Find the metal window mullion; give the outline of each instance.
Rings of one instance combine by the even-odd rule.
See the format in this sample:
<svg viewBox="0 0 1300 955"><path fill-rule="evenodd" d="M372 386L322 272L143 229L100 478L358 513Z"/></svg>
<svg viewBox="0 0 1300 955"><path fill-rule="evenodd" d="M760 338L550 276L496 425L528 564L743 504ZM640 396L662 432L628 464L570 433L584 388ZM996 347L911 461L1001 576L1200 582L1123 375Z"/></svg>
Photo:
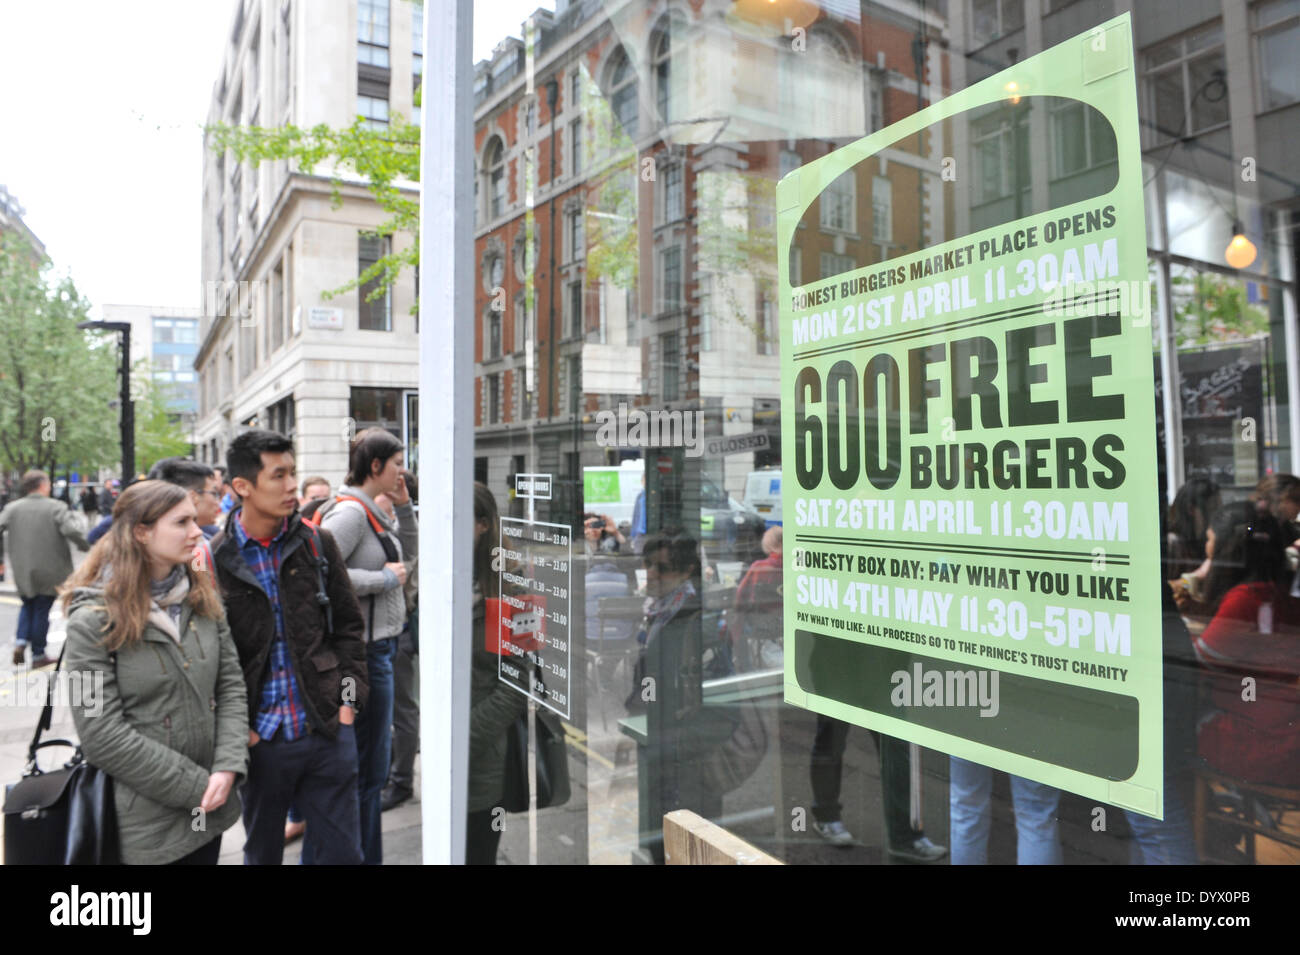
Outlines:
<svg viewBox="0 0 1300 955"><path fill-rule="evenodd" d="M444 97L425 97L421 127L420 294L425 320L420 323L420 457L426 488L420 531L419 585L426 613L421 615L420 681L425 690L420 715L422 750L421 779L423 861L432 864L461 863L465 857L467 811L471 652L473 448L473 341L453 319L473 309L473 139L472 0L450 0L439 9L442 16L425 18L426 87L445 91Z"/></svg>

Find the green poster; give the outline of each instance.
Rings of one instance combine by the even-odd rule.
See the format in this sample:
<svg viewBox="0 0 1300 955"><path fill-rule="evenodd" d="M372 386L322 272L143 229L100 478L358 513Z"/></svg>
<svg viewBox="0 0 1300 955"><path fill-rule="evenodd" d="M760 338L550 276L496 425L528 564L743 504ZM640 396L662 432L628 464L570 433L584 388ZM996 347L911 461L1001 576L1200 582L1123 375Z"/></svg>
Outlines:
<svg viewBox="0 0 1300 955"><path fill-rule="evenodd" d="M973 85L936 105L801 167L778 184L783 424L785 695L789 702L931 748L1156 817L1162 817L1161 605L1154 389L1141 166L1130 21L1126 14Z"/></svg>

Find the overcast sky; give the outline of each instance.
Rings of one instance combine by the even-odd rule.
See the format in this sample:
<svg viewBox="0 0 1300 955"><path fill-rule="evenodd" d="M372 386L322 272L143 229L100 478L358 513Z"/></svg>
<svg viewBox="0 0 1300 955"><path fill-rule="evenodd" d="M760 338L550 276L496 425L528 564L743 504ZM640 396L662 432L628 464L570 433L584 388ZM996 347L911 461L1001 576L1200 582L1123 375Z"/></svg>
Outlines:
<svg viewBox="0 0 1300 955"><path fill-rule="evenodd" d="M235 0L3 0L4 43L0 59L0 180L26 209L25 221L45 245L57 272L71 276L97 312L102 304L148 304L197 307L201 304L200 241L202 145L201 132L233 15ZM554 9L553 0L478 0L475 11L474 60L484 58L504 35L518 35L521 22L538 7Z"/></svg>

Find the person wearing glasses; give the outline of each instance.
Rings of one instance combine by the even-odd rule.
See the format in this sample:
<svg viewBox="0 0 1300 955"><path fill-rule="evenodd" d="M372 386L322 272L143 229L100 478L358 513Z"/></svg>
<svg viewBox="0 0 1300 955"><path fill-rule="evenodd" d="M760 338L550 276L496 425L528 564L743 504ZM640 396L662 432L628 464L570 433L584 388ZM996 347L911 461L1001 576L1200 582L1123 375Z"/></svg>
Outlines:
<svg viewBox="0 0 1300 955"><path fill-rule="evenodd" d="M147 474L149 480L159 480L179 486L188 491L196 512L196 520L206 540L210 540L218 531L217 521L221 513L221 486L220 479L212 467L189 458L179 457L167 457L156 462ZM93 544L106 534L111 526L113 518L110 511L86 536L88 543Z"/></svg>

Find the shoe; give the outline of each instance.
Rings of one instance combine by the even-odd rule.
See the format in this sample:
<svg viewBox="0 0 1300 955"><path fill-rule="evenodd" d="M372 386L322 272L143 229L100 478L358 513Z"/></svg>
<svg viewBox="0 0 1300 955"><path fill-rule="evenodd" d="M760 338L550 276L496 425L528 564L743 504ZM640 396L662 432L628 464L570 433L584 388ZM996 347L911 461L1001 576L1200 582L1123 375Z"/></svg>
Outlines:
<svg viewBox="0 0 1300 955"><path fill-rule="evenodd" d="M300 822L287 821L285 826L284 839L286 845L293 842L302 837L305 831L306 821Z"/></svg>
<svg viewBox="0 0 1300 955"><path fill-rule="evenodd" d="M14 647L12 658L13 665L20 666L25 662L26 645L20 644Z"/></svg>
<svg viewBox="0 0 1300 955"><path fill-rule="evenodd" d="M53 666L57 663L57 659L43 654L33 658L30 665L30 669L34 670L43 668Z"/></svg>
<svg viewBox="0 0 1300 955"><path fill-rule="evenodd" d="M832 845L839 847L848 847L854 844L854 838L841 821L836 820L830 822L822 823L814 821L813 828L823 839Z"/></svg>
<svg viewBox="0 0 1300 955"><path fill-rule="evenodd" d="M413 792L410 788L398 787L391 785L386 786L381 795L381 812L385 812L403 804L412 798Z"/></svg>
<svg viewBox="0 0 1300 955"><path fill-rule="evenodd" d="M945 857L948 853L947 847L935 844L926 837L922 836L908 845L900 847L890 847L889 854L893 857L920 863L932 863Z"/></svg>

